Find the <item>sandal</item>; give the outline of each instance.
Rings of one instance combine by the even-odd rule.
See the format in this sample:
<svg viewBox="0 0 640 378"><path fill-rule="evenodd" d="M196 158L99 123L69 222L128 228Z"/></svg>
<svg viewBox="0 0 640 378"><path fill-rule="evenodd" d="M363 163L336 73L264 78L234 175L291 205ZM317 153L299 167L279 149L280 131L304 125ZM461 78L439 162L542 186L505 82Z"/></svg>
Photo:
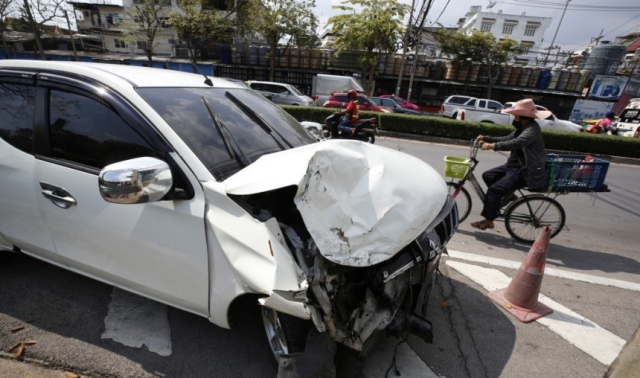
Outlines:
<svg viewBox="0 0 640 378"><path fill-rule="evenodd" d="M494 227L494 225L489 225L486 220L481 220L483 221L473 222L470 225L474 228L481 229L479 230L493 229Z"/></svg>

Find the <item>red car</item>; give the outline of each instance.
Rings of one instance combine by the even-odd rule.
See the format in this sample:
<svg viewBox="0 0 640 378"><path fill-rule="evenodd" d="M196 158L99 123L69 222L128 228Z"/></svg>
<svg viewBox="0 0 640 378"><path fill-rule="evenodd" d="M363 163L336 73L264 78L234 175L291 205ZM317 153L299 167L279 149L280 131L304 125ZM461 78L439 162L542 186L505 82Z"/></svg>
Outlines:
<svg viewBox="0 0 640 378"><path fill-rule="evenodd" d="M364 111L368 111L389 113L393 113L393 110L382 106L378 106L366 96L359 93L356 99L359 105L359 110ZM349 102L348 98L347 93L332 93L328 100L323 104L323 107L328 108L346 108Z"/></svg>
<svg viewBox="0 0 640 378"><path fill-rule="evenodd" d="M417 105L407 101L402 98L396 96L392 94L388 94L386 95L382 95L378 97L385 98L391 98L395 100L398 104L404 108L418 111L419 109Z"/></svg>

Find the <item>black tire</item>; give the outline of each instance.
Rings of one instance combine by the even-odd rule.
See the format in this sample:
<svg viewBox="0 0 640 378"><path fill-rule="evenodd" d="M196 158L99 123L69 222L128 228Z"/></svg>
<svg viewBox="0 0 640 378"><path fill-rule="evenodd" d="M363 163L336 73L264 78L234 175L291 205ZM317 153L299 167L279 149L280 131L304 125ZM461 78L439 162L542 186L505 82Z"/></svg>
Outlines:
<svg viewBox="0 0 640 378"><path fill-rule="evenodd" d="M472 204L470 195L466 189L463 186L461 190L456 198L456 203L458 210L459 223L461 223L469 216L471 209ZM457 188L458 188L459 184L454 182L446 182L449 190L449 194L453 194Z"/></svg>
<svg viewBox="0 0 640 378"><path fill-rule="evenodd" d="M451 117L451 119L455 119L453 120L457 119L457 112L455 113L453 113Z"/></svg>
<svg viewBox="0 0 640 378"><path fill-rule="evenodd" d="M304 352L307 338L308 332L312 324L311 321L298 318L278 312L263 305L261 310L263 322L268 344L272 352L276 366L278 366L279 357L283 354L291 354L300 352Z"/></svg>
<svg viewBox="0 0 640 378"><path fill-rule="evenodd" d="M551 238L555 237L563 228L566 220L565 212L561 205L553 199L542 196L526 196L515 201L512 205L507 208L504 218L507 231L516 240L527 243L533 243L536 239L542 226L549 226L552 230Z"/></svg>
<svg viewBox="0 0 640 378"><path fill-rule="evenodd" d="M365 134L367 143L375 144L375 136L373 132L367 131Z"/></svg>

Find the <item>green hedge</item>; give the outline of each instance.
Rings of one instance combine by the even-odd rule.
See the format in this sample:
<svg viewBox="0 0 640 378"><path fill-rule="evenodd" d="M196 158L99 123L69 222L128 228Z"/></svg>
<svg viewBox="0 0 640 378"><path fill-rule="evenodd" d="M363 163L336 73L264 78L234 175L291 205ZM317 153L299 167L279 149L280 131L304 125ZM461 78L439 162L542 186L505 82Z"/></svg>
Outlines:
<svg viewBox="0 0 640 378"><path fill-rule="evenodd" d="M365 112L361 112L360 118L377 117L381 130L412 134L467 140L473 139L478 135L490 135L494 136L507 135L514 129L510 126L466 121L459 121L446 118L412 115ZM607 135L543 130L543 134L546 148L556 150L604 155L640 158L640 139ZM325 118L336 110L318 107L283 106L281 107L299 121L311 121L324 123Z"/></svg>

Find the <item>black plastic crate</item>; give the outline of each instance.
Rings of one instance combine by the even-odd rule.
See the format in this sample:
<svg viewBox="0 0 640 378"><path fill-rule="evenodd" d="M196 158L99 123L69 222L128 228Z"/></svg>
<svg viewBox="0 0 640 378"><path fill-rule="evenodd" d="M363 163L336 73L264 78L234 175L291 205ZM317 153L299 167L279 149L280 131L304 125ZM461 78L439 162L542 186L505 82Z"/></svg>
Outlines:
<svg viewBox="0 0 640 378"><path fill-rule="evenodd" d="M548 187L555 191L562 191L562 190L575 192L592 191L601 191L609 166L609 162L598 158L593 158L588 155L547 155L547 170L549 173Z"/></svg>

